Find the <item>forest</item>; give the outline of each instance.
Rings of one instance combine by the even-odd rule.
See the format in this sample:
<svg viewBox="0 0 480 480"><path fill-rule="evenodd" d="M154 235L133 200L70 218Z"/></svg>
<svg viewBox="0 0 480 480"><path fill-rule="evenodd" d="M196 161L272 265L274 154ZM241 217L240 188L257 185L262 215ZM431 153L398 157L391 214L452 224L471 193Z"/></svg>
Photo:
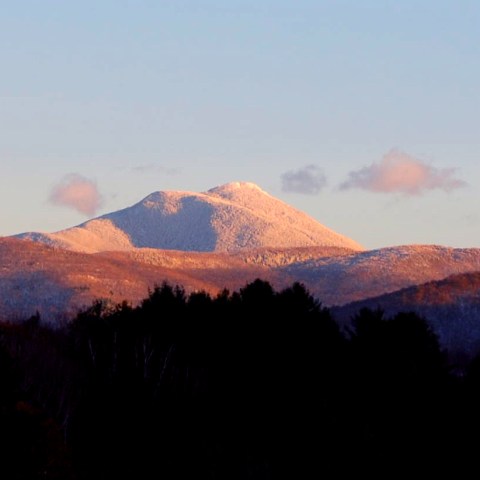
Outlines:
<svg viewBox="0 0 480 480"><path fill-rule="evenodd" d="M52 327L36 315L22 322L0 324L0 478L15 479L103 480L120 478L143 479L297 479L342 477L352 472L386 475L385 465L396 473L446 468L447 463L465 465L476 460L480 423L480 361L477 357L461 368L453 364L425 319L407 311L387 319L381 310L362 309L352 317L350 328L341 330L330 312L298 282L277 293L268 282L257 279L236 292L224 291L215 296L202 292L188 294L180 287L164 283L153 288L139 305L111 305L99 299L63 325Z"/></svg>

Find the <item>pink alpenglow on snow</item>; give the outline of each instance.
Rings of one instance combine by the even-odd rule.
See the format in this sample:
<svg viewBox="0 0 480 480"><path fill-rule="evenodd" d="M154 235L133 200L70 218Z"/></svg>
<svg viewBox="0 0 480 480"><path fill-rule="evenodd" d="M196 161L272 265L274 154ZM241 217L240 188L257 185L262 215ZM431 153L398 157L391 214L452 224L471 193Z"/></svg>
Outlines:
<svg viewBox="0 0 480 480"><path fill-rule="evenodd" d="M53 233L27 233L19 236L72 250L91 253L109 250L131 250L137 248L151 248L188 251L213 252L229 252L266 247L300 247L329 246L364 250L357 242L330 229L306 214L273 197L254 184L246 182L232 182L201 193L185 191L162 191L154 192L130 207L95 218L75 227ZM76 194L66 198L77 200ZM78 193L72 186L71 193Z"/></svg>

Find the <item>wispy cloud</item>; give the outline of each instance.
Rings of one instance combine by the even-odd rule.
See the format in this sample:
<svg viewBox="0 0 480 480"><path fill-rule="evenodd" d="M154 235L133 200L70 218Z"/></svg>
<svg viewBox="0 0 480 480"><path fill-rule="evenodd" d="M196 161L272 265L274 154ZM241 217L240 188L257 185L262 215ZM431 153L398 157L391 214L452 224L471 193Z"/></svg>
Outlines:
<svg viewBox="0 0 480 480"><path fill-rule="evenodd" d="M102 205L102 197L95 182L78 174L73 173L64 177L58 184L53 187L49 197L50 202L56 205L68 207L86 215L94 215Z"/></svg>
<svg viewBox="0 0 480 480"><path fill-rule="evenodd" d="M440 169L431 166L399 150L395 149L384 155L380 162L349 173L349 178L339 187L343 190L357 188L379 193L402 193L408 195L419 195L428 190L439 189L448 192L465 186L466 182L455 177L456 169L452 168Z"/></svg>
<svg viewBox="0 0 480 480"><path fill-rule="evenodd" d="M326 184L326 178L322 171L318 166L311 164L296 170L291 170L283 173L281 177L282 185L282 191L287 192L298 193L310 195L317 195Z"/></svg>

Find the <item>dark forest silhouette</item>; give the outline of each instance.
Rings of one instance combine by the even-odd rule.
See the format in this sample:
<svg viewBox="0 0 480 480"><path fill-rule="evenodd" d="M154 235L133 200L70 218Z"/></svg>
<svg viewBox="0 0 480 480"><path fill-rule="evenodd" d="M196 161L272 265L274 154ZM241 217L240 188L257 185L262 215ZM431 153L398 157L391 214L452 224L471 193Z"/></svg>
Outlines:
<svg viewBox="0 0 480 480"><path fill-rule="evenodd" d="M337 477L351 471L373 473L385 460L395 471L417 465L433 468L443 457L456 458L456 451L466 452L467 439L480 428L480 359L475 359L462 375L452 368L427 322L414 313L401 313L388 320L380 310L361 309L353 318L350 330L343 333L329 313L299 282L277 293L268 282L257 280L234 293L224 291L213 297L201 291L187 295L183 289L165 283L153 289L137 308L124 303L113 307L99 300L65 326L54 329L44 325L38 315L21 324L1 325L0 374L2 393L0 400L0 477L14 479L114 479L118 478L217 479L329 478L328 472L335 471Z"/></svg>

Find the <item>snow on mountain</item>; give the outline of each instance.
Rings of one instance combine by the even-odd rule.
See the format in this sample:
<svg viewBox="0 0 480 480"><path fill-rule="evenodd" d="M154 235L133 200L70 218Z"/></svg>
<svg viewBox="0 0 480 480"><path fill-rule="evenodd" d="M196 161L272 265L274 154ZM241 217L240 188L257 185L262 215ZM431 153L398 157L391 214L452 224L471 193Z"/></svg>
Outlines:
<svg viewBox="0 0 480 480"><path fill-rule="evenodd" d="M166 280L173 285L181 285L188 291L204 290L214 295L225 288L233 291L258 278L269 281L276 289L286 288L296 281L304 283L311 293L326 306L343 305L463 272L480 272L480 249L457 249L434 246L407 246L353 253L348 249L332 247L261 248L234 252L193 252L144 248L137 248L126 251L107 251L90 254L48 246L41 243L11 238L0 238L0 319L30 316L37 310L52 322L59 315L69 316L98 297L108 299L115 303L126 300L135 304L147 295L149 288Z"/></svg>
<svg viewBox="0 0 480 480"><path fill-rule="evenodd" d="M90 254L48 246L42 243L9 237L0 238L0 320L14 320L27 318L38 311L46 322L56 323L71 319L80 308L88 306L97 298L117 303L125 301L136 304L148 295L148 290L166 281L173 285L180 285L188 292L200 290L215 294L226 287L233 291L258 278L268 279L276 288L285 287L293 282L292 278L259 264L245 262L243 258L225 253L193 252L153 249L136 249L128 251L113 251Z"/></svg>
<svg viewBox="0 0 480 480"><path fill-rule="evenodd" d="M324 256L290 264L284 268L286 273L309 286L314 294L328 305L341 305L351 302L392 292L400 289L434 280L439 280L455 274L480 271L480 248L462 249L431 245L408 245L406 246L391 247L337 256Z"/></svg>
<svg viewBox="0 0 480 480"><path fill-rule="evenodd" d="M103 251L126 251L138 248L150 248L205 252L233 252L247 249L267 247L299 247L326 246L362 250L358 243L324 226L311 217L270 195L253 183L245 182L232 182L201 193L178 191L159 191L151 194L135 205L88 221L78 226L54 233L29 233L18 235L20 237L79 252L92 253Z"/></svg>
<svg viewBox="0 0 480 480"><path fill-rule="evenodd" d="M444 345L451 349L462 344L470 353L480 349L478 274L480 270L480 249L457 249L432 245L410 245L364 251L359 244L329 229L304 213L271 196L252 183L236 183L219 186L203 193L170 191L153 193L135 205L91 220L75 227L54 233L29 233L16 236L29 241L12 238L0 239L0 320L24 318L38 310L47 321L58 322L72 317L79 308L98 298L107 299L115 303L125 300L135 304L147 295L148 289L164 281L184 287L187 292L202 290L214 294L225 288L234 291L259 277L268 281L278 290L300 280L323 305L333 307L344 324L356 307L378 305L387 310L412 308L431 317ZM458 273L464 275L442 283L437 282ZM414 287L434 281L425 287Z"/></svg>

